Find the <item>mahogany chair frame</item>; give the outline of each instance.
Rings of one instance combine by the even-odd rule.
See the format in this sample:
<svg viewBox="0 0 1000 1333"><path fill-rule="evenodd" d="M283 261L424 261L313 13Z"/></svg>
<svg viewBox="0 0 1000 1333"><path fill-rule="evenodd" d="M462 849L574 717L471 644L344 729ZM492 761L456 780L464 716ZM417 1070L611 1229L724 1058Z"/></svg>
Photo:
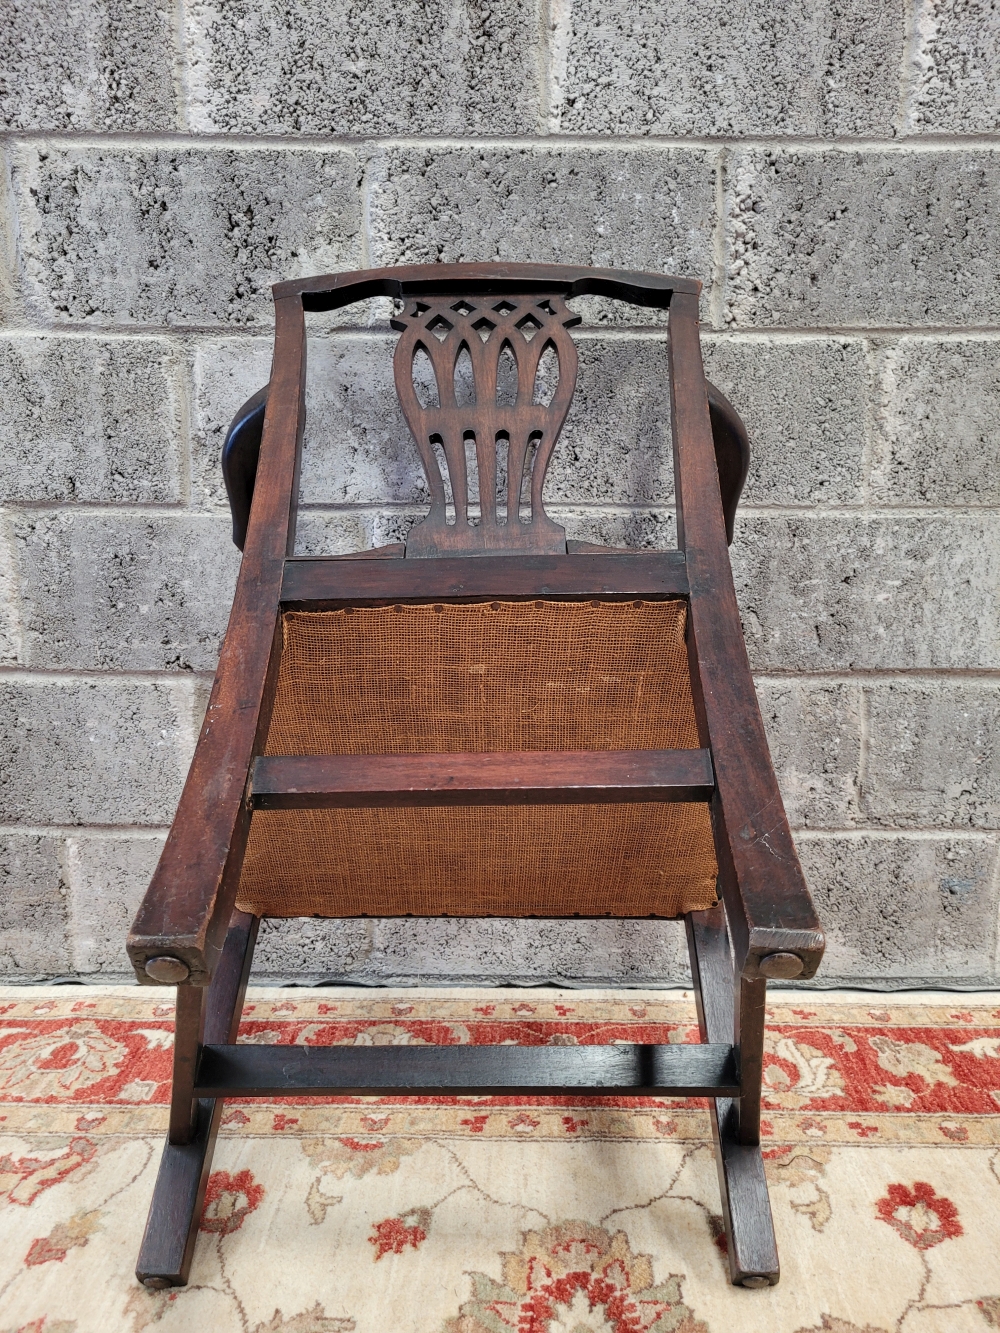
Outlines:
<svg viewBox="0 0 1000 1333"><path fill-rule="evenodd" d="M779 1269L760 1147L766 980L812 977L825 944L797 857L774 774L744 643L729 559L734 514L750 458L746 434L732 406L705 380L699 341L699 282L676 277L564 266L467 264L402 267L289 281L275 285L275 345L271 381L236 417L227 442L225 463L237 544L246 548L207 713L171 832L127 943L139 982L178 987L170 1124L137 1269L147 1287L186 1283L224 1098L302 1095L672 1095L710 1098L732 1282L752 1288L777 1283ZM335 1047L239 1045L235 1042L259 921L234 907L254 808L621 801L705 800L710 807L722 902L712 910L687 913L686 926L702 1042L695 1045L585 1047ZM678 550L662 552L614 550L565 541L540 509L544 464L535 473L531 524L501 524L484 510L477 534L468 523L448 526L438 482L431 474L432 510L420 540L345 557L294 557L306 366L305 311L330 311L376 295L404 302L400 328L442 300L528 299L565 316L564 300L589 294L667 310ZM282 612L419 601L686 598L688 655L701 749L557 754L263 757L278 673ZM397 388L412 426L415 407L397 356ZM547 437L541 423L539 449L551 453L562 417ZM561 358L569 354L553 322Z"/></svg>

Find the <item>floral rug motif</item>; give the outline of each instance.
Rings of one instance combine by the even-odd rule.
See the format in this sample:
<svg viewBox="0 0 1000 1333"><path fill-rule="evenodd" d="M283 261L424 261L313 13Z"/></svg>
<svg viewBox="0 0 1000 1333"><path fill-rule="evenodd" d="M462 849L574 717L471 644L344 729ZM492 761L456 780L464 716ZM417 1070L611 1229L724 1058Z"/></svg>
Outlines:
<svg viewBox="0 0 1000 1333"><path fill-rule="evenodd" d="M890 996L777 993L769 1009L762 1132L783 1277L777 1288L747 1292L730 1287L708 1115L704 1102L676 1099L484 1098L233 1101L226 1105L188 1288L154 1294L136 1285L132 1272L165 1131L172 1039L172 1006L161 991L122 987L0 988L0 1333L182 1333L202 1326L223 1333L758 1333L986 1333L1000 1324L1000 996ZM240 1040L308 1044L590 1044L697 1041L693 1004L683 992L323 990L252 990Z"/></svg>

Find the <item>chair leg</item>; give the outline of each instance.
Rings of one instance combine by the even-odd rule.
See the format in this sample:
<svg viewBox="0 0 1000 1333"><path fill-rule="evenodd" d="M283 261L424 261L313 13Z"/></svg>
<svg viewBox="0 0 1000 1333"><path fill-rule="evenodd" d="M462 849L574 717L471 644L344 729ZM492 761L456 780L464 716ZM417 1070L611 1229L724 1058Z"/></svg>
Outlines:
<svg viewBox="0 0 1000 1333"><path fill-rule="evenodd" d="M721 905L709 910L687 914L686 921L690 957L702 1040L716 1043L735 1042L740 1046L742 1094L738 1102L727 1098L715 1099L710 1107L732 1284L753 1288L777 1284L779 1277L779 1265L759 1139L760 1105L766 983L737 981L735 986L724 912Z"/></svg>
<svg viewBox="0 0 1000 1333"><path fill-rule="evenodd" d="M257 918L234 910L218 968L207 991L179 986L170 1126L159 1169L136 1270L140 1282L153 1289L186 1285L224 1102L220 1099L192 1099L192 1093L201 1043L232 1043L237 1034L259 922Z"/></svg>

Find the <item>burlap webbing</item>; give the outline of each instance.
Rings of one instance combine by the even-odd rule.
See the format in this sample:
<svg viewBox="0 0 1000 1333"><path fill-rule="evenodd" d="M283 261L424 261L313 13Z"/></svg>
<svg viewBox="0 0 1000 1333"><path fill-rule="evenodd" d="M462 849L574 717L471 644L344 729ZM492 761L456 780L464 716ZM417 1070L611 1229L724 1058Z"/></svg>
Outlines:
<svg viewBox="0 0 1000 1333"><path fill-rule="evenodd" d="M503 602L438 606L402 606L284 615L284 648L267 750L268 754L484 752L548 749L590 750L697 747L698 743L684 641L686 604L676 601L619 603ZM674 916L714 904L717 871L706 805L651 804L515 806L255 812L238 901L242 909L269 916L439 915Z"/></svg>

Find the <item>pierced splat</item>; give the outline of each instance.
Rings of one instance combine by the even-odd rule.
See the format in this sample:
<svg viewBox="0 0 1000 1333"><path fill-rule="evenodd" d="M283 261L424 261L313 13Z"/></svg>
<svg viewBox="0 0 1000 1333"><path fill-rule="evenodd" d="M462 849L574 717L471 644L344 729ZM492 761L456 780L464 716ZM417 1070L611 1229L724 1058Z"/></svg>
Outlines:
<svg viewBox="0 0 1000 1333"><path fill-rule="evenodd" d="M427 474L431 498L429 515L410 530L406 556L429 557L448 554L565 553L565 530L546 516L541 498L545 474L575 389L578 355L567 329L580 322L559 297L534 295L468 301L445 297L408 302L391 324L401 333L394 360L397 393ZM428 392L428 368L437 388Z"/></svg>

